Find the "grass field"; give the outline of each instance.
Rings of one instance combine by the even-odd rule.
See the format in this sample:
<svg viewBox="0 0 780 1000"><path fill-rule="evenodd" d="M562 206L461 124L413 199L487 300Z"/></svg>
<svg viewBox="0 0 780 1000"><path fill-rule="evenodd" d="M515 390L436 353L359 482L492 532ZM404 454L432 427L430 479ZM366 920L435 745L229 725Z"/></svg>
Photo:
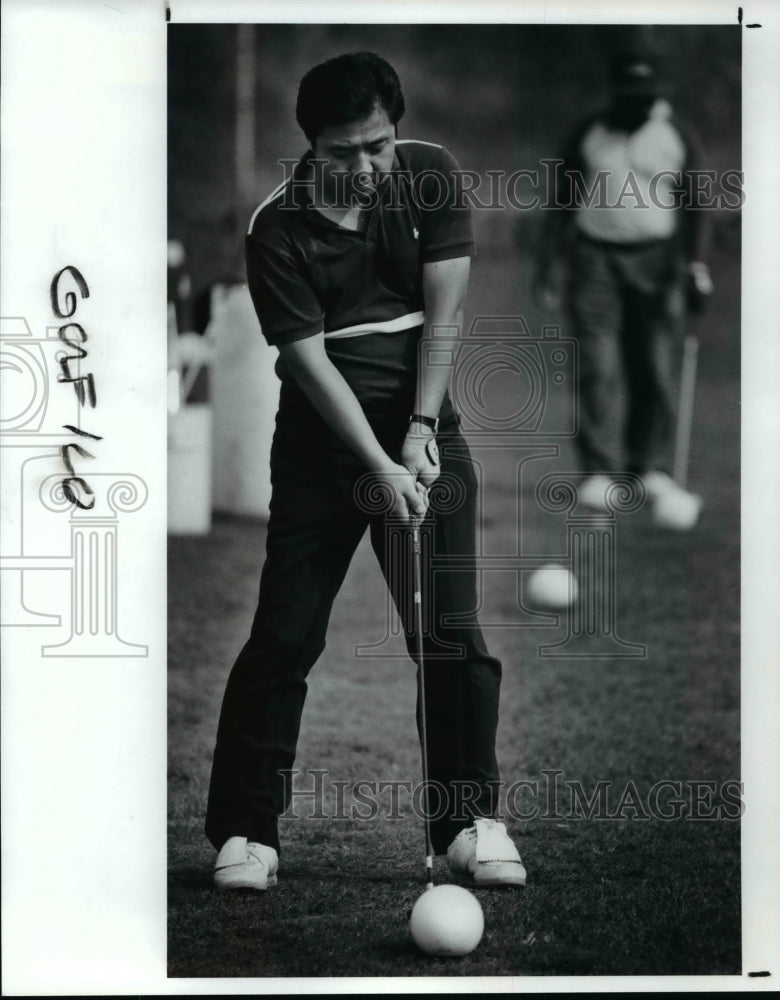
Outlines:
<svg viewBox="0 0 780 1000"><path fill-rule="evenodd" d="M422 822L409 815L393 820L384 809L375 820L291 818L282 822L283 855L279 886L259 898L219 897L210 884L214 855L201 830L218 710L227 673L250 625L263 553L264 525L255 521L218 517L210 537L171 537L169 589L169 832L170 836L169 975L175 977L475 976L689 974L740 974L739 824L733 821L639 818L585 819L572 817L565 802L557 816L507 820L530 874L524 891L478 890L486 920L485 937L470 957L437 961L418 954L407 935L408 913L424 886ZM553 768L591 792L601 780L620 792L631 782L642 795L659 781L710 781L716 786L739 779L739 309L738 254L722 242L713 265L718 297L703 326L690 474L690 485L706 498L698 528L682 536L653 527L645 510L616 516L616 626L621 638L646 646L645 657L541 658L537 648L565 637L566 616L556 625L520 627L516 593L509 584L486 590L483 614L490 648L505 664L498 756L505 781L540 780ZM369 546L361 545L334 611L326 651L311 676L296 767L327 769L329 780L419 780L419 755L413 719L414 672L396 637L389 646L398 658L355 658L354 644L376 641L384 634L386 599ZM504 253L479 261L472 282L470 310L510 315L524 311L533 332L541 318L526 309L525 262ZM483 520L486 551L509 552L515 543L515 469L496 452L487 471L492 485ZM522 483L523 548L544 558L564 555L565 523L536 506L532 481ZM535 477L567 466L571 458L565 446L559 460L536 463ZM493 405L511 407L511 384L497 382ZM437 861L437 880L447 880L443 862ZM312 810L300 800L302 817Z"/></svg>

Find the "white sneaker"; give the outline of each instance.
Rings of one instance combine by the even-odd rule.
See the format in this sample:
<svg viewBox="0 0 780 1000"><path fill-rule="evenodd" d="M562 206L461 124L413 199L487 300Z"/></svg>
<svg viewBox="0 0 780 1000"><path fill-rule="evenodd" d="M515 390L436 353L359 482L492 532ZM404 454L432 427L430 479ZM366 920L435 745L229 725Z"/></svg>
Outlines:
<svg viewBox="0 0 780 1000"><path fill-rule="evenodd" d="M650 472L641 478L648 496L652 503L653 520L658 526L678 530L690 530L696 523L704 501L701 497L686 490L680 486L667 474L660 472Z"/></svg>
<svg viewBox="0 0 780 1000"><path fill-rule="evenodd" d="M493 819L476 819L474 826L462 830L454 839L447 851L448 866L453 874L466 877L474 884L480 886L525 885L527 875L516 846L508 835L504 824Z"/></svg>
<svg viewBox="0 0 780 1000"><path fill-rule="evenodd" d="M608 476L601 474L588 475L581 484L578 490L579 501L586 506L601 511L609 511L605 495L613 482Z"/></svg>
<svg viewBox="0 0 780 1000"><path fill-rule="evenodd" d="M221 849L217 857L214 875L215 885L220 891L238 889L264 890L277 883L278 855L274 848L253 842L247 842L247 838L235 836L228 839Z"/></svg>
<svg viewBox="0 0 780 1000"><path fill-rule="evenodd" d="M681 489L673 479L668 474L658 471L651 471L644 474L641 478L642 483L649 499L653 502L660 497L672 493Z"/></svg>

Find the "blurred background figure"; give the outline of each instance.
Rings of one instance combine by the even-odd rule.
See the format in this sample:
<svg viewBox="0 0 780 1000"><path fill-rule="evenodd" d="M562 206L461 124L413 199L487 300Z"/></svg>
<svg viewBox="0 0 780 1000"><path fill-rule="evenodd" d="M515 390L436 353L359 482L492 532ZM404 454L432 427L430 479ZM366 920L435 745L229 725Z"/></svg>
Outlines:
<svg viewBox="0 0 780 1000"><path fill-rule="evenodd" d="M181 332L189 328L189 316L188 311L191 293L191 282L187 269L186 249L180 239L170 238L167 243L167 299L170 309L172 305L177 329Z"/></svg>
<svg viewBox="0 0 780 1000"><path fill-rule="evenodd" d="M686 311L698 312L713 289L708 266L709 224L695 172L703 168L700 142L678 120L660 86L656 62L647 50L633 49L613 55L610 70L611 93L606 107L584 120L566 143L542 228L534 285L536 303L549 310L559 304L566 274L566 304L579 349L577 461L585 477L579 493L583 504L602 510L613 474L626 472L641 476L657 522L669 524L664 512L679 511L674 527L693 526L702 502L672 478L676 369ZM621 392L625 399L623 420L619 416Z"/></svg>
<svg viewBox="0 0 780 1000"><path fill-rule="evenodd" d="M167 244L168 371L167 383L168 437L168 529L171 534L207 534L211 528L212 491L211 487L212 465L211 447L212 421L209 372L213 353L211 340L192 330L192 285L188 270L187 254L183 241L170 237Z"/></svg>

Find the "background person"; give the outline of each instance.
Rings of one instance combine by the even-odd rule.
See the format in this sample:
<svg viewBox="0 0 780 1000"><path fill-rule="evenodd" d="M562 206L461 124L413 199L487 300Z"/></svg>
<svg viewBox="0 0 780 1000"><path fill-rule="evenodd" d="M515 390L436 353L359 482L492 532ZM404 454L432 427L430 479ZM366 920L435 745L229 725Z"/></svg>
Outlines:
<svg viewBox="0 0 780 1000"><path fill-rule="evenodd" d="M579 498L590 506L603 509L611 475L624 471L641 476L649 498L700 507L701 499L686 493L671 477L675 403L675 358L687 306L697 312L713 289L707 264L708 238L707 212L697 209L703 193L693 173L702 167L698 141L677 120L668 101L661 96L655 61L644 52L625 52L614 57L611 68L611 98L608 106L582 123L566 144L554 201L543 226L535 277L536 301L550 309L560 302L562 261L568 264L567 304L579 350L577 455L585 476ZM626 392L626 413L616 444L616 412L622 375Z"/></svg>

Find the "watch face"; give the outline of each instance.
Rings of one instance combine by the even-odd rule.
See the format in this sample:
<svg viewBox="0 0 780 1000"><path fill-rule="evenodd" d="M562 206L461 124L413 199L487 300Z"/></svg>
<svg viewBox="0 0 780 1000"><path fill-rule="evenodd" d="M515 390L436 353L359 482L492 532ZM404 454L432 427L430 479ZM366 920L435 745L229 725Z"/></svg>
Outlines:
<svg viewBox="0 0 780 1000"><path fill-rule="evenodd" d="M439 463L439 453L435 438L431 438L426 445L426 452L431 462L437 466Z"/></svg>

